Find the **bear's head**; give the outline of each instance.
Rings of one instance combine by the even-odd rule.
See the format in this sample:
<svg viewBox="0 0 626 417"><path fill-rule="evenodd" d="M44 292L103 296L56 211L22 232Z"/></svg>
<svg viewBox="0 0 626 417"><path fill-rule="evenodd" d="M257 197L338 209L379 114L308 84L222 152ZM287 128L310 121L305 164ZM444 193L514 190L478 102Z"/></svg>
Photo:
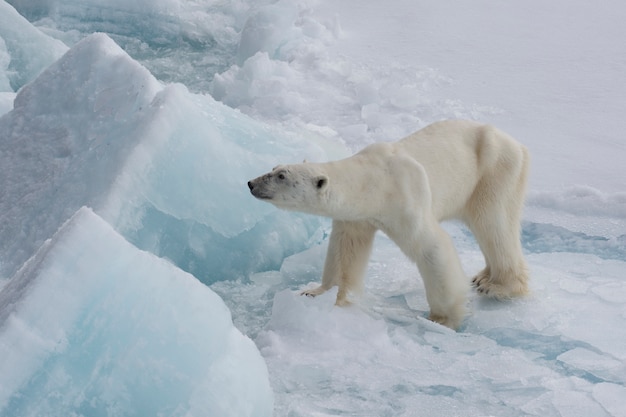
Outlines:
<svg viewBox="0 0 626 417"><path fill-rule="evenodd" d="M261 200L269 202L279 208L324 215L324 202L329 181L328 176L323 173L316 164L304 163L291 165L279 165L270 172L266 174L249 181L248 186L253 196Z"/></svg>

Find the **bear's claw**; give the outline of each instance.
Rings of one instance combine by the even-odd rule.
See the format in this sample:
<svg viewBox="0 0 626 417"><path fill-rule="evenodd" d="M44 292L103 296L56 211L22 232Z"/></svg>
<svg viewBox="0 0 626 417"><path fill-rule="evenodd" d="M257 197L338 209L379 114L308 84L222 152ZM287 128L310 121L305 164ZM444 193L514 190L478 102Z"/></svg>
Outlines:
<svg viewBox="0 0 626 417"><path fill-rule="evenodd" d="M304 295L308 297L314 297L321 294L325 292L326 290L320 286L320 287L309 289L302 290L299 295Z"/></svg>

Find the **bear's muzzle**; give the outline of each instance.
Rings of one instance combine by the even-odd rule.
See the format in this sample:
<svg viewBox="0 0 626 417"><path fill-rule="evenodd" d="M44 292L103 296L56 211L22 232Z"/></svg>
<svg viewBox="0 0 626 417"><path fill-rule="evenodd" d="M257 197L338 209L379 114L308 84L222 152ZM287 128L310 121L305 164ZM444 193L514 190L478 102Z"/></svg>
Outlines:
<svg viewBox="0 0 626 417"><path fill-rule="evenodd" d="M255 179L248 181L248 186L252 195L256 198L266 200L273 198L267 192L265 187L263 187L264 182L264 175Z"/></svg>

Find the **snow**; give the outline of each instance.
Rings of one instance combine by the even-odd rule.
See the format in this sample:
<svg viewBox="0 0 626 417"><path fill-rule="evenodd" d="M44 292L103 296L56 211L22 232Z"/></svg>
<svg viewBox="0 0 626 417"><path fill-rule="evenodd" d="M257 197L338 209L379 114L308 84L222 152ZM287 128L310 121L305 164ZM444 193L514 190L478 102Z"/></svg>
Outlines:
<svg viewBox="0 0 626 417"><path fill-rule="evenodd" d="M524 142L530 149L536 171L531 180L532 190L555 191L573 185L587 185L608 192L623 192L622 156L624 151L624 121L622 116L626 111L625 93L626 46L617 40L623 37L626 10L620 0L610 0L597 7L581 1L562 3L531 0L514 7L494 0L479 0L466 7L456 1L420 2L396 0L393 8L382 2L357 3L347 0L337 5L324 1L318 13L324 17L339 14L345 41L336 43L332 50L338 55L349 57L353 65L366 65L371 68L385 62L379 78L389 78L383 73L399 63L413 69L426 65L451 81L427 93L431 100L457 101L455 106L464 118L478 108L487 107L495 111L475 114L477 118L487 119ZM410 87L409 78L396 76L393 82Z"/></svg>
<svg viewBox="0 0 626 417"><path fill-rule="evenodd" d="M14 0L0 5L0 351L0 415L268 415L285 416L372 415L381 416L624 416L625 401L626 236L625 141L626 52L623 41L626 7L617 0L596 4L575 0L565 6L533 0L504 6L493 0L478 0L469 7L461 1L332 2L327 0L232 1ZM467 118L496 124L530 148L533 164L521 238L530 268L532 294L524 299L496 303L470 293L470 314L457 334L428 321L424 290L416 269L383 234L377 237L363 295L347 308L335 308L333 291L311 300L297 293L320 280L330 226L327 220L277 210L250 197L245 182L279 163L339 158L372 142L394 140L441 118ZM482 268L483 258L468 230L452 222L444 227L452 235L468 277Z"/></svg>

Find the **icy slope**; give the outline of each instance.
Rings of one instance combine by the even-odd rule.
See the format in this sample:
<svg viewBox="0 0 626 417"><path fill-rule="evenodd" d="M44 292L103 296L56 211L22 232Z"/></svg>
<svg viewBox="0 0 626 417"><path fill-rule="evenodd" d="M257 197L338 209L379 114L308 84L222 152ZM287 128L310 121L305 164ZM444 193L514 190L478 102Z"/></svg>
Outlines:
<svg viewBox="0 0 626 417"><path fill-rule="evenodd" d="M233 327L229 311L218 296L191 276L166 261L132 246L89 209L82 208L27 262L0 294L0 416L136 415L221 416L272 416L272 397L266 366L253 343Z"/></svg>
<svg viewBox="0 0 626 417"><path fill-rule="evenodd" d="M325 153L318 145L265 127L214 101L211 97L190 95L182 85L162 86L146 69L133 60L105 35L96 33L80 42L30 84L21 89L15 100L15 108L0 119L0 162L3 172L0 182L3 193L0 203L0 276L7 278L69 217L82 205L91 206L133 243L160 256L166 257L204 281L242 277L254 270L277 267L285 255L303 248L321 223L318 219L296 215L278 215L276 211L250 198L245 185L246 181L282 160L320 159ZM243 256L247 249L266 248Z"/></svg>

